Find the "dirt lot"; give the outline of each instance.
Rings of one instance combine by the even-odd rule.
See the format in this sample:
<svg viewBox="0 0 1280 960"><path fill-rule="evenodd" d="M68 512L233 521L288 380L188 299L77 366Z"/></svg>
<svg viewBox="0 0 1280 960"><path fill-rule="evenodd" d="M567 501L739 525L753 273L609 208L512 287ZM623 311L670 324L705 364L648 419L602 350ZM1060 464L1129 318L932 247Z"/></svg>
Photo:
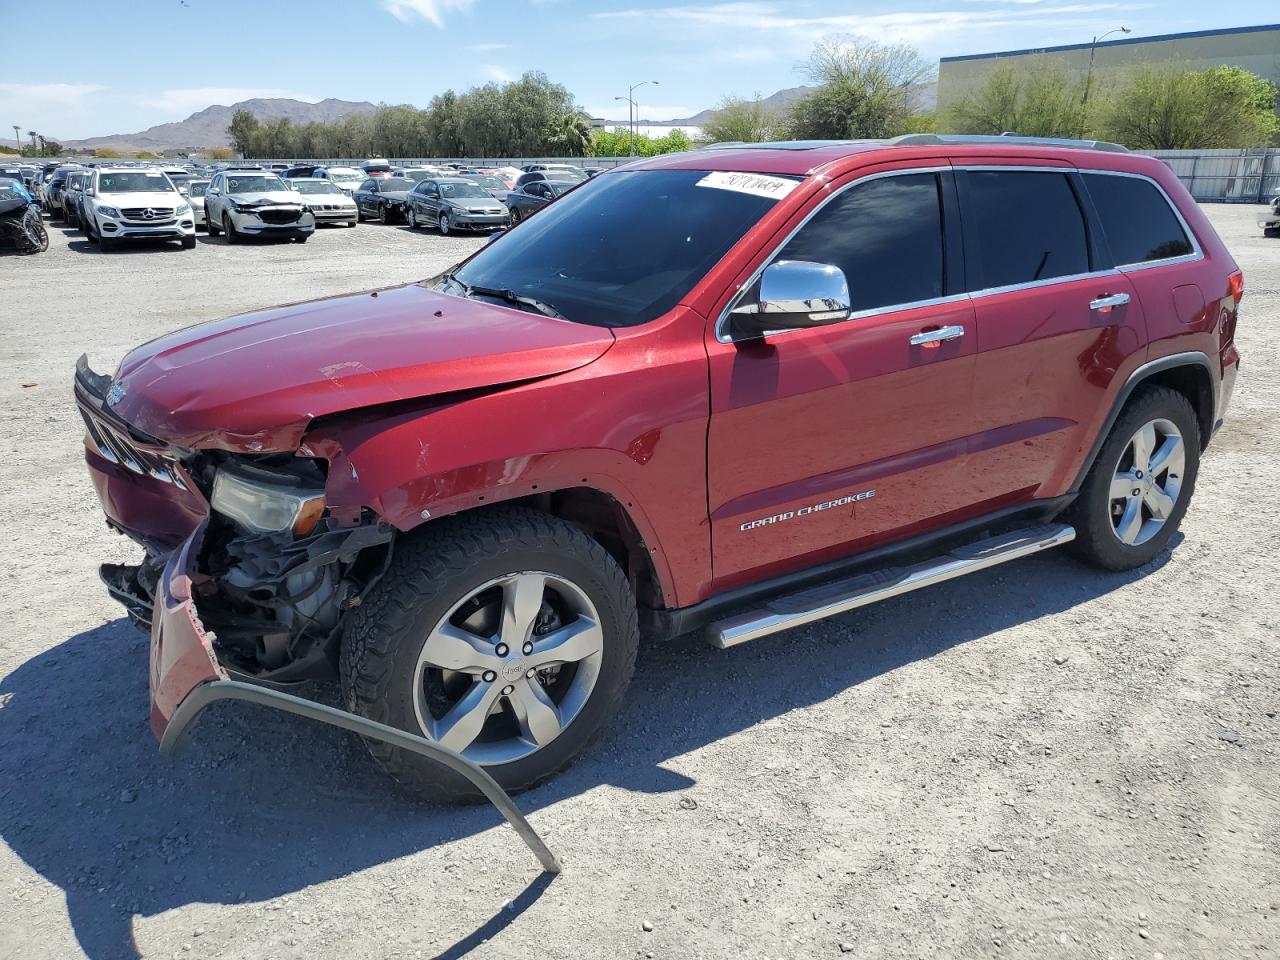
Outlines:
<svg viewBox="0 0 1280 960"><path fill-rule="evenodd" d="M105 529L82 463L69 377L81 350L108 372L128 347L164 331L238 311L431 275L478 242L373 225L321 232L307 245L176 248L99 255L78 235L55 230L46 256L0 256L0 545L0 959L228 958L601 957L1033 957L1235 958L1280 956L1280 577L1280 516L1274 472L1280 437L1280 241L1262 239L1251 206L1208 210L1246 272L1241 379L1227 425L1206 456L1194 505L1171 554L1130 575L1102 575L1051 553L725 653L690 638L642 651L629 703L603 747L565 776L519 800L567 868L548 884L523 846L491 809L425 807L398 797L349 735L250 706L215 706L175 762L162 761L147 727L146 642L99 587L96 564L135 556L130 544Z"/></svg>

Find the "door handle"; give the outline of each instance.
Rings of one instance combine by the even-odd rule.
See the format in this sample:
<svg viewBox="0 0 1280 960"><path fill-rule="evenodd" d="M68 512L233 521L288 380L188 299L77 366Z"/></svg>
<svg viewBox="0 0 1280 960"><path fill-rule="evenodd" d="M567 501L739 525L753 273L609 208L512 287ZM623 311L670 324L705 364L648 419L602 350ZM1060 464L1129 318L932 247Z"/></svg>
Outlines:
<svg viewBox="0 0 1280 960"><path fill-rule="evenodd" d="M1089 306L1091 310L1102 312L1109 312L1115 307L1124 305L1130 303L1130 296L1126 293L1117 293L1119 294L1107 295L1095 299L1090 302Z"/></svg>
<svg viewBox="0 0 1280 960"><path fill-rule="evenodd" d="M938 348L942 342L962 337L965 332L964 327L959 325L950 325L931 330L924 331L912 336L909 341L911 345L929 348Z"/></svg>

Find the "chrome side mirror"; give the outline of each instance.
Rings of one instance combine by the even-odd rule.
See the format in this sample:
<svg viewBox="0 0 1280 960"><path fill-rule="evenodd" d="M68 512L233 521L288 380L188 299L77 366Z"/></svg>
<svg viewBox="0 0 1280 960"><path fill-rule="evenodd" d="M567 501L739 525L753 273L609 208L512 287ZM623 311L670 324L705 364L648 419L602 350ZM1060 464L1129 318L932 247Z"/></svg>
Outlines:
<svg viewBox="0 0 1280 960"><path fill-rule="evenodd" d="M757 302L741 304L730 313L730 335L733 340L757 339L772 331L828 325L846 320L851 312L851 301L847 281L842 270L832 265L805 261L782 260L770 264L761 275Z"/></svg>

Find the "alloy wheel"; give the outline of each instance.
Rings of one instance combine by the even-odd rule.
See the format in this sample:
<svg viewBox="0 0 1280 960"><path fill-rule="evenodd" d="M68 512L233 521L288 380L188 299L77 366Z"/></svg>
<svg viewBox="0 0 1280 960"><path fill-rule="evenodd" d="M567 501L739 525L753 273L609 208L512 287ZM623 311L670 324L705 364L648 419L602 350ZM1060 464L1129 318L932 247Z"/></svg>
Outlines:
<svg viewBox="0 0 1280 960"><path fill-rule="evenodd" d="M450 222L447 214L442 213L439 217L438 222L438 226L439 232L443 235L448 235L450 231Z"/></svg>
<svg viewBox="0 0 1280 960"><path fill-rule="evenodd" d="M1186 462L1186 447L1180 431L1170 420L1160 418L1148 422L1138 429L1121 454L1110 485L1110 513L1113 531L1120 542L1135 546L1146 543L1157 534L1174 512L1181 492Z"/></svg>
<svg viewBox="0 0 1280 960"><path fill-rule="evenodd" d="M517 572L488 582L459 601L430 631L419 653L414 680L414 710L422 734L478 763L508 763L532 754L554 740L582 711L598 681L605 642L598 612L586 594L570 581L549 572Z"/></svg>

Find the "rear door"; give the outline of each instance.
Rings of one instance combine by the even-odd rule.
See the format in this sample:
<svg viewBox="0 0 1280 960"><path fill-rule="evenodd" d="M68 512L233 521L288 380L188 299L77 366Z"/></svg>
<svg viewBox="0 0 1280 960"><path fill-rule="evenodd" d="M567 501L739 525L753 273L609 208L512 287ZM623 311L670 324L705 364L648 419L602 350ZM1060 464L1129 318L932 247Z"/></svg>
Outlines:
<svg viewBox="0 0 1280 960"><path fill-rule="evenodd" d="M828 201L806 217L771 259L813 261L841 267L849 284L854 315L832 325L784 331L756 341L726 342L723 326L708 335L712 404L708 443L708 486L716 589L729 588L744 581L782 573L941 524L969 498L964 479L966 436L973 429L972 390L975 347L972 307L963 290L961 237L950 169L897 168L835 186ZM744 298L755 298L758 279L747 288Z"/></svg>
<svg viewBox="0 0 1280 960"><path fill-rule="evenodd" d="M976 313L975 435L971 447L970 471L979 501L988 509L1064 494L1073 483L1075 470L1090 442L1116 376L1126 376L1145 356L1146 333L1142 307L1127 276L1114 269L1078 173L1072 168L995 165L957 169L971 293Z"/></svg>

